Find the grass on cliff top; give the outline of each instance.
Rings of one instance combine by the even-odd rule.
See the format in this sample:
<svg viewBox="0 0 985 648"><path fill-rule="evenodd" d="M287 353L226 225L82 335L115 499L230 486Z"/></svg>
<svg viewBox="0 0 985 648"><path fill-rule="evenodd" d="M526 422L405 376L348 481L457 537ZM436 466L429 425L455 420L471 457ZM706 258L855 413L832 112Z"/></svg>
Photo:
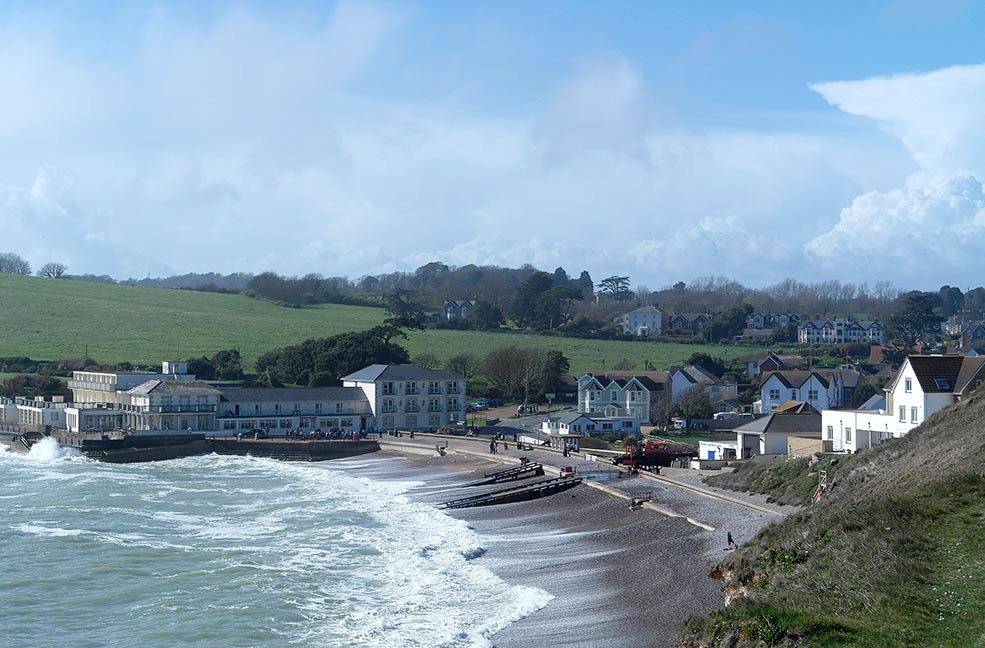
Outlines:
<svg viewBox="0 0 985 648"><path fill-rule="evenodd" d="M309 339L369 328L382 322L386 313L380 308L328 304L302 309L288 308L244 296L17 276L0 273L0 356L26 356L43 361L82 357L85 351L99 363L128 362L153 365L165 359L209 356L222 349L239 349L249 367L262 353ZM410 332L408 340L398 340L411 354L432 353L442 362L464 351L481 355L509 345L560 350L570 361L572 374L604 370L625 359L641 370L647 360L660 369L681 363L693 353L704 352L716 357L725 354L723 346L584 339L502 332L431 330ZM730 357L757 351L758 347L729 346Z"/></svg>
<svg viewBox="0 0 985 648"><path fill-rule="evenodd" d="M820 472L826 470L829 483L835 479L838 473L846 464L848 457L828 455L813 463L807 458L800 458L783 461L760 462L746 461L736 463L731 471L725 471L705 478L705 483L716 487L743 492L757 493L766 495L769 501L792 505L802 505L808 503L814 494L818 485Z"/></svg>
<svg viewBox="0 0 985 648"><path fill-rule="evenodd" d="M829 494L821 501L769 527L724 560L714 573L724 579L727 593L747 591L734 605L709 617L689 619L682 630L683 646L806 646L837 647L985 646L985 470L985 398L980 390L964 401L936 414L906 437L842 460L831 469ZM772 484L773 493L806 488L804 468L791 461L789 484Z"/></svg>

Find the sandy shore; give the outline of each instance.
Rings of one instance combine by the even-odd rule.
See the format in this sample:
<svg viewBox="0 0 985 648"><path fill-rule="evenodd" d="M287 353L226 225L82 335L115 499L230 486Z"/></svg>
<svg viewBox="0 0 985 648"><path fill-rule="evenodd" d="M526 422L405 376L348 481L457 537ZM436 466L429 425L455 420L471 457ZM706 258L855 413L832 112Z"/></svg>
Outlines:
<svg viewBox="0 0 985 648"><path fill-rule="evenodd" d="M688 516L703 526L646 509L631 511L628 501L586 485L541 500L448 512L468 522L484 540L487 551L480 560L509 583L538 587L555 596L545 608L505 628L492 638L497 648L527 648L550 646L632 648L674 646L681 622L690 615L703 614L722 606L720 584L706 575L724 554L726 531L731 531L739 542L780 516L666 483L640 477L615 480L612 467L540 451L502 451L495 457L482 457L483 445L462 444L443 457L427 452L434 440L418 440L420 451L394 452L392 446L380 455L403 459L407 465L400 475L425 484L411 492L411 497L434 504L468 494L458 485L502 467L496 460L523 455L550 465L574 465L581 474L608 489L627 494L649 494L658 508ZM662 471L672 480L712 491L700 483L700 476L681 471ZM773 508L739 495L750 504Z"/></svg>

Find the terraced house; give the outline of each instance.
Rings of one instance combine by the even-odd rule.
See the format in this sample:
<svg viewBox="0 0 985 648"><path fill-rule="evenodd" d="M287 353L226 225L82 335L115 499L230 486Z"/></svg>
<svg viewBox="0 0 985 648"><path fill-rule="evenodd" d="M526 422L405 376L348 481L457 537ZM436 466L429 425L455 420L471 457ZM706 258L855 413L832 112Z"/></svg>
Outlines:
<svg viewBox="0 0 985 648"><path fill-rule="evenodd" d="M800 323L798 327L798 342L802 344L816 344L825 343L838 344L855 342L860 343L883 344L883 326L877 321L856 321L849 319L831 319L829 320L807 320Z"/></svg>

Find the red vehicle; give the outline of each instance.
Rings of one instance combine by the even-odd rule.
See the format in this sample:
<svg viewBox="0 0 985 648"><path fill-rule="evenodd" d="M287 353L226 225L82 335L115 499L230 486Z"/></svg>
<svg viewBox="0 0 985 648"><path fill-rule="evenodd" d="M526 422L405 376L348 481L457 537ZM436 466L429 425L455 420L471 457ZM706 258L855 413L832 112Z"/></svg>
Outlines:
<svg viewBox="0 0 985 648"><path fill-rule="evenodd" d="M663 441L646 441L643 445L629 446L626 452L613 458L611 462L615 465L621 465L645 468L653 467L670 466L672 461L677 459L698 457L698 453L690 446Z"/></svg>

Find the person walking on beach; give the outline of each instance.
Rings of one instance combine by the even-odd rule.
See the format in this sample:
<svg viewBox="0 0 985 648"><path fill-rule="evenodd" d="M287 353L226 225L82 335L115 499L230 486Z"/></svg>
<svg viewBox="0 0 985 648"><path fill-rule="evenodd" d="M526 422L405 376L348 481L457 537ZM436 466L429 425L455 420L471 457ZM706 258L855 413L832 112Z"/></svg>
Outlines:
<svg viewBox="0 0 985 648"><path fill-rule="evenodd" d="M728 547L729 549L733 549L737 548L737 544L736 544L730 531L728 532L727 533L727 539Z"/></svg>

